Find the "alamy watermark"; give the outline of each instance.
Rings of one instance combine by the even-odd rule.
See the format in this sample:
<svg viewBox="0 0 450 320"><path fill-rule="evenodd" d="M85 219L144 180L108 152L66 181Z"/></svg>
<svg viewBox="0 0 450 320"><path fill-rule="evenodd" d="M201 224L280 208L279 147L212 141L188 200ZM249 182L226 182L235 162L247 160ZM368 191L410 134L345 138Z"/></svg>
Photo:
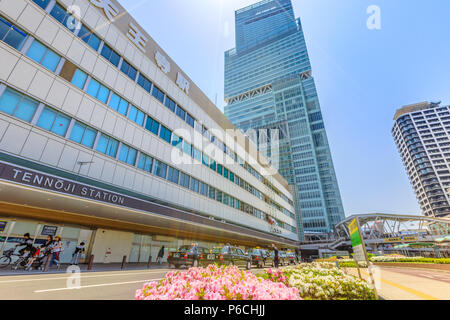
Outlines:
<svg viewBox="0 0 450 320"><path fill-rule="evenodd" d="M368 17L366 25L369 30L381 30L381 10L379 6L375 5L372 5L367 8L367 12L370 16Z"/></svg>

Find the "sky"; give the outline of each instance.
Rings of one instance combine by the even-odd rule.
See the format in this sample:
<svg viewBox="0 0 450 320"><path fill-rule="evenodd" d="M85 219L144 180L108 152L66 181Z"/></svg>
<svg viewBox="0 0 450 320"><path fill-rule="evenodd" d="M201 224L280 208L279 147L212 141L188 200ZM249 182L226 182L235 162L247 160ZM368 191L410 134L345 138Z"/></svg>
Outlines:
<svg viewBox="0 0 450 320"><path fill-rule="evenodd" d="M394 112L402 106L423 101L440 101L444 104L450 104L450 21L447 16L450 11L450 0L417 1L401 0L293 0L295 16L301 18L330 146L346 215L369 213L421 214L420 208L391 134ZM252 0L119 0L138 22L183 70L223 112L224 70L224 51L235 47L234 11L258 1ZM371 4L380 7L381 30L369 30L366 23L370 16L366 11Z"/></svg>

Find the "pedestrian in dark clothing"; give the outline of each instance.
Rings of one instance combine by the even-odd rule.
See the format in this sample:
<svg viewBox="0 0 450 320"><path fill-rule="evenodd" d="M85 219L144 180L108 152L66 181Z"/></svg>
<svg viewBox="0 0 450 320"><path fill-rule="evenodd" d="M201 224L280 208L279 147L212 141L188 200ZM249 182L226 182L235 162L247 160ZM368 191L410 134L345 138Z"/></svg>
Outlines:
<svg viewBox="0 0 450 320"><path fill-rule="evenodd" d="M162 246L158 254L156 262L160 264L161 264L161 261L164 256L165 248L166 247Z"/></svg>
<svg viewBox="0 0 450 320"><path fill-rule="evenodd" d="M273 244L272 243L272 248L274 252L274 263L276 268L280 267L279 266L279 251L277 247Z"/></svg>

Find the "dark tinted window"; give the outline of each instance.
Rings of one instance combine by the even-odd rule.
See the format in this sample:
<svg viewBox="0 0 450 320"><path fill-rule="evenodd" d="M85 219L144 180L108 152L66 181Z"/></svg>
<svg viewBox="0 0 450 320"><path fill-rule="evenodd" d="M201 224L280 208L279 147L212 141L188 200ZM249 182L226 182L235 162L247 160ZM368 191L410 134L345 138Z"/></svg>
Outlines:
<svg viewBox="0 0 450 320"><path fill-rule="evenodd" d="M127 61L123 60L121 68L121 71L125 74L131 79L134 81L135 81L137 74L137 70L128 63Z"/></svg>
<svg viewBox="0 0 450 320"><path fill-rule="evenodd" d="M158 100L162 103L164 102L164 98L165 94L158 88L159 87L153 86L152 95Z"/></svg>
<svg viewBox="0 0 450 320"><path fill-rule="evenodd" d="M139 74L138 80L138 84L145 90L148 92L150 92L152 84L148 79L141 74Z"/></svg>
<svg viewBox="0 0 450 320"><path fill-rule="evenodd" d="M37 4L39 6L45 10L47 7L50 1L51 0L33 0L33 2Z"/></svg>
<svg viewBox="0 0 450 320"><path fill-rule="evenodd" d="M101 53L102 56L109 61L115 66L117 67L119 64L120 60L120 56L105 43L103 46Z"/></svg>

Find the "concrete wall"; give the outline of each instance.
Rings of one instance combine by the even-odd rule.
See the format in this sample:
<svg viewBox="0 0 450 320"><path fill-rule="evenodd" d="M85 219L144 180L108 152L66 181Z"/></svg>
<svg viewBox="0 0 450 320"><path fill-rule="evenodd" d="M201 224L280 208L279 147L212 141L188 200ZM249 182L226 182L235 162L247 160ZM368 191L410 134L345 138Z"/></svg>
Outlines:
<svg viewBox="0 0 450 320"><path fill-rule="evenodd" d="M129 257L131 249L133 237L133 233L101 229L98 229L95 236L92 250L92 254L95 256L94 263L121 263L124 255Z"/></svg>

